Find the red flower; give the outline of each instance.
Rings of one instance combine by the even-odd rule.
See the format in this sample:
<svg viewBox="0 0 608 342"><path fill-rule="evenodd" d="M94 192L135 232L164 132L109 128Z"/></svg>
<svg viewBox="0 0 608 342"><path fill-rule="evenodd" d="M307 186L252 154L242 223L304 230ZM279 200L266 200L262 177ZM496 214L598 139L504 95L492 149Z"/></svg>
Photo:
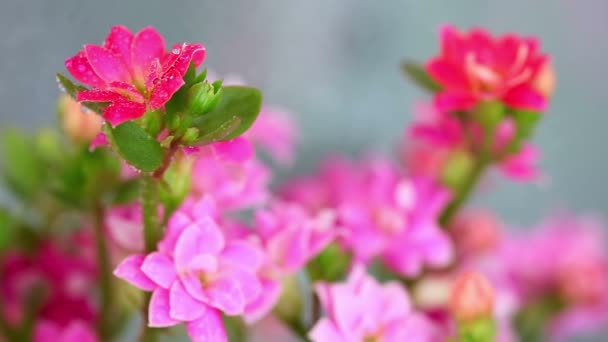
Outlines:
<svg viewBox="0 0 608 342"><path fill-rule="evenodd" d="M547 105L547 98L536 86L537 80L548 61L548 57L539 52L539 42L535 39L508 34L498 37L493 37L480 28L464 33L451 26L446 26L441 29L441 50L440 55L430 60L426 65L426 69L433 79L441 85L442 89L435 97L436 104L442 111L471 110L480 100L500 100L511 108L544 111Z"/></svg>
<svg viewBox="0 0 608 342"><path fill-rule="evenodd" d="M166 52L164 38L152 27L146 27L134 35L125 26L114 26L102 46L88 44L74 56L65 61L65 66L74 78L94 89L78 92L78 101L110 102L103 112L103 117L113 125L141 117L148 110L156 110L162 107L184 83L183 77L191 63L198 67L205 59L205 49L203 45L186 43L174 45L170 52Z"/></svg>

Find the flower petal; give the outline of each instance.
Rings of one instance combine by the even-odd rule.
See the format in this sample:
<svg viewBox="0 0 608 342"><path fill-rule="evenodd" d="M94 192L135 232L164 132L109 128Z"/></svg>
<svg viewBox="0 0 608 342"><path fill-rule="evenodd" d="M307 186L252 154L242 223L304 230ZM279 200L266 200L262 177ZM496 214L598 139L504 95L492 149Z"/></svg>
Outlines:
<svg viewBox="0 0 608 342"><path fill-rule="evenodd" d="M180 322L170 317L170 308L169 291L165 289L159 288L152 293L149 305L148 314L148 326L153 327L167 327L172 326Z"/></svg>
<svg viewBox="0 0 608 342"><path fill-rule="evenodd" d="M504 95L503 100L508 106L516 109L520 109L537 111L542 112L547 109L547 99L540 93L536 90L529 86L522 86L510 90L507 94Z"/></svg>
<svg viewBox="0 0 608 342"><path fill-rule="evenodd" d="M246 305L244 316L245 321L249 324L251 324L257 321L269 313L279 300L282 288L280 282L270 279L262 279L261 283L262 287L261 291L257 298Z"/></svg>
<svg viewBox="0 0 608 342"><path fill-rule="evenodd" d="M168 256L158 252L153 252L146 257L141 267L141 269L150 279L163 288L168 289L175 280L176 278L176 272L175 267L172 261Z"/></svg>
<svg viewBox="0 0 608 342"><path fill-rule="evenodd" d="M189 273L180 274L179 277L182 284L187 292L194 298L198 300L203 302L207 302L208 298L206 293L204 291L202 286L201 281L197 275L193 273L187 272Z"/></svg>
<svg viewBox="0 0 608 342"><path fill-rule="evenodd" d="M107 120L114 126L118 125L126 121L136 119L144 115L145 111L145 107L143 104L125 100L113 102L103 109L103 117Z"/></svg>
<svg viewBox="0 0 608 342"><path fill-rule="evenodd" d="M191 321L201 317L205 311L207 305L193 298L185 289L180 281L175 281L169 292L170 318L181 321Z"/></svg>
<svg viewBox="0 0 608 342"><path fill-rule="evenodd" d="M203 62L206 55L205 47L201 44L189 43L184 43L180 44L175 44L172 48L171 53L164 57L162 65L164 70L175 68L181 76L185 74L190 64L193 63L197 67Z"/></svg>
<svg viewBox="0 0 608 342"><path fill-rule="evenodd" d="M247 138L241 137L236 138L228 141L218 142L211 145L213 147L215 154L219 159L238 162L242 162L248 160L252 158L255 152L253 146Z"/></svg>
<svg viewBox="0 0 608 342"><path fill-rule="evenodd" d="M196 257L202 254L217 254L223 249L225 241L223 235L213 220L207 216L198 220L193 224L187 227L181 234L177 240L175 247L174 257L175 263L179 269L188 268L192 260Z"/></svg>
<svg viewBox="0 0 608 342"><path fill-rule="evenodd" d="M96 89L92 90L85 90L77 92L77 101L82 102L105 102L124 101L128 100L123 96L116 92L108 90L103 90Z"/></svg>
<svg viewBox="0 0 608 342"><path fill-rule="evenodd" d="M131 76L127 67L120 57L116 56L110 51L105 48L95 45L85 45L84 49L88 60L91 66L97 75L107 83L118 81L126 82L130 82Z"/></svg>
<svg viewBox="0 0 608 342"><path fill-rule="evenodd" d="M147 291L151 291L157 288L156 284L142 272L140 268L146 256L138 253L137 255L131 255L126 258L118 265L114 271L114 275L122 279L139 288Z"/></svg>
<svg viewBox="0 0 608 342"><path fill-rule="evenodd" d="M138 32L133 39L131 46L131 65L133 69L135 78L140 82L144 82L148 70L155 59L161 59L165 52L165 43L162 35L152 27L146 27Z"/></svg>
<svg viewBox="0 0 608 342"><path fill-rule="evenodd" d="M186 328L189 335L193 342L223 342L228 341L222 319L221 314L218 310L208 307L206 307L201 317L195 320L186 323Z"/></svg>
<svg viewBox="0 0 608 342"><path fill-rule="evenodd" d="M316 323L313 328L309 333L308 337L314 342L347 342L332 322L328 318L323 318Z"/></svg>
<svg viewBox="0 0 608 342"><path fill-rule="evenodd" d="M228 315L238 315L244 312L245 303L242 289L238 280L232 277L222 277L215 280L205 288L205 292L208 297L208 304L213 307L219 309Z"/></svg>
<svg viewBox="0 0 608 342"><path fill-rule="evenodd" d="M477 104L478 100L473 94L464 92L455 92L445 91L439 93L435 95L434 102L438 110L444 112L448 112L462 110L470 110Z"/></svg>
<svg viewBox="0 0 608 342"><path fill-rule="evenodd" d="M432 77L436 81L444 87L448 88L465 89L469 88L469 80L463 68L440 58L436 58L431 60L426 66L426 70Z"/></svg>
<svg viewBox="0 0 608 342"><path fill-rule="evenodd" d="M112 28L106 39L104 43L104 47L110 51L115 55L121 58L123 62L128 68L131 72L131 52L130 54L131 44L133 39L133 35L127 27L119 25L112 27Z"/></svg>
<svg viewBox="0 0 608 342"><path fill-rule="evenodd" d="M226 246L222 252L221 256L223 261L227 261L246 270L254 272L261 266L264 256L262 252L251 244L244 241L231 241Z"/></svg>
<svg viewBox="0 0 608 342"><path fill-rule="evenodd" d="M166 102L170 100L174 93L178 91L184 83L183 76L179 74L177 70L171 69L163 74L161 78L158 78L153 81L153 88L150 96L149 105L150 109L155 110L163 106Z"/></svg>
<svg viewBox="0 0 608 342"><path fill-rule="evenodd" d="M95 72L90 64L84 51L80 50L78 54L70 58L65 61L65 67L75 79L87 85L98 88L105 86L105 82Z"/></svg>

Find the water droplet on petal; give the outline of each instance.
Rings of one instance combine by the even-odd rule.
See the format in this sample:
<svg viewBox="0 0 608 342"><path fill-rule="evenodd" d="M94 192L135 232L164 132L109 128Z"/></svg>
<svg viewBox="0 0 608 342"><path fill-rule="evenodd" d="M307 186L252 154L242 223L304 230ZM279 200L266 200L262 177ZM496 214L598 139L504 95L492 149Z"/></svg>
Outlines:
<svg viewBox="0 0 608 342"><path fill-rule="evenodd" d="M172 49L172 53L177 55L178 54L181 52L181 49L177 48L173 48L175 49Z"/></svg>

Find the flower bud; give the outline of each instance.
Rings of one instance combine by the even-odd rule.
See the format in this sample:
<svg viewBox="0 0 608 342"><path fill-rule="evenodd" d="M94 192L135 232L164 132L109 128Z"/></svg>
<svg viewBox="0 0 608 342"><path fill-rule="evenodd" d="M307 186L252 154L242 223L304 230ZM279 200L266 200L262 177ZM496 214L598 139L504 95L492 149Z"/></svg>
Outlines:
<svg viewBox="0 0 608 342"><path fill-rule="evenodd" d="M468 322L480 320L491 316L493 312L495 297L495 293L492 286L485 276L477 272L465 272L457 277L452 287L449 302L449 308L454 317L461 322Z"/></svg>
<svg viewBox="0 0 608 342"><path fill-rule="evenodd" d="M454 221L450 226L450 231L452 235L459 254L467 256L476 256L493 250L498 244L500 237L500 224L496 216L489 211L483 210L477 210L475 211L466 211L457 216Z"/></svg>
<svg viewBox="0 0 608 342"><path fill-rule="evenodd" d="M533 83L534 88L546 97L550 97L553 93L555 89L556 82L556 78L555 74L554 69L551 62L547 61L541 68L536 78Z"/></svg>
<svg viewBox="0 0 608 342"><path fill-rule="evenodd" d="M81 104L66 95L62 95L58 102L58 109L62 127L65 133L72 141L82 143L90 143L101 131L101 127L103 122L102 118L92 112L86 113L83 110Z"/></svg>
<svg viewBox="0 0 608 342"><path fill-rule="evenodd" d="M207 82L201 82L192 86L188 92L188 98L187 100L189 112L194 115L202 115L212 110L217 104L220 98L221 92L221 84L211 84Z"/></svg>

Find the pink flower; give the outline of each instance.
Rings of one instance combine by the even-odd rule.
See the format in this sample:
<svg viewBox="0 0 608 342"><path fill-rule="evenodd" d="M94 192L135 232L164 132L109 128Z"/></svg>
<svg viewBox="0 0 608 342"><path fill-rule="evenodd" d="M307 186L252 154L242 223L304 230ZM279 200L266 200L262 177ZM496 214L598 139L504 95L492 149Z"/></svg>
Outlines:
<svg viewBox="0 0 608 342"><path fill-rule="evenodd" d="M259 296L252 302L247 305L245 315L246 321L252 323L265 316L276 304L281 293L282 285L282 278L292 275L299 270L331 243L335 235L335 214L329 209L312 216L300 206L294 203L285 203L277 202L272 204L270 209L257 211L255 217L255 224L249 239L256 241L265 252L265 257L263 265L259 270L258 275L262 283L262 290Z"/></svg>
<svg viewBox="0 0 608 342"><path fill-rule="evenodd" d="M539 42L534 38L521 37L511 34L495 37L481 29L473 29L468 32L461 32L452 26L446 25L441 30L441 50L439 55L428 62L426 68L429 73L443 88L435 97L436 105L443 111L471 110L479 101L496 99L515 109L543 111L547 108L547 97L537 89L536 81L549 58L539 51Z"/></svg>
<svg viewBox="0 0 608 342"><path fill-rule="evenodd" d="M501 224L495 215L491 212L487 210L472 210L465 211L456 216L449 228L451 234L458 251L461 256L476 256L493 252L500 242L501 228Z"/></svg>
<svg viewBox="0 0 608 342"><path fill-rule="evenodd" d="M55 326L59 329L63 329L76 319L91 325L95 324L97 313L90 290L94 286L96 279L96 265L87 256L86 245L81 245L82 249L77 257L61 244L55 241L46 240L29 255L15 251L10 251L0 257L0 273L2 277L0 284L0 300L3 304L0 312L6 321L11 325L21 324L26 310L24 306L35 291L43 291L44 295L36 317Z"/></svg>
<svg viewBox="0 0 608 342"><path fill-rule="evenodd" d="M202 153L197 156L193 166L192 179L192 191L194 196L211 196L220 208L225 211L241 209L263 204L269 198L268 185L270 178L270 172L268 168L256 159L248 159L238 158L239 154L229 150L225 144L220 150L214 145L214 154Z"/></svg>
<svg viewBox="0 0 608 342"><path fill-rule="evenodd" d="M102 46L88 44L74 56L65 61L65 66L75 79L93 88L78 93L78 101L93 102L106 102L110 104L103 111L104 118L114 125L141 117L148 110L159 110L184 83L183 77L191 63L198 67L205 59L205 49L202 45L186 43L174 45L170 52L166 52L164 38L152 27L146 27L134 35L125 26L114 26Z"/></svg>
<svg viewBox="0 0 608 342"><path fill-rule="evenodd" d="M115 275L144 290L153 292L149 310L148 324L153 327L167 327L184 321L189 334L195 341L225 341L226 337L221 317L221 312L228 315L240 315L244 313L246 305L257 297L262 289L260 283L255 275L262 261L262 253L246 241L227 241L210 214L209 202L194 202L179 210L171 217L165 237L159 244L158 251L145 255L133 255L125 259L115 270Z"/></svg>
<svg viewBox="0 0 608 342"><path fill-rule="evenodd" d="M449 306L452 313L459 321L473 321L493 316L495 301L495 291L492 285L486 277L480 273L469 271L461 274L457 277L452 287Z"/></svg>
<svg viewBox="0 0 608 342"><path fill-rule="evenodd" d="M434 327L420 314L413 311L408 295L398 282L380 284L373 278L366 273L363 266L357 264L345 283L336 284L318 283L315 287L326 316L317 322L309 334L309 338L315 342L348 342L371 341L438 341Z"/></svg>
<svg viewBox="0 0 608 342"><path fill-rule="evenodd" d="M138 204L128 204L130 205L116 206L107 211L105 218L106 231L115 244L121 249L131 252L138 252L143 251L144 247L143 234L143 227L141 206Z"/></svg>
<svg viewBox="0 0 608 342"><path fill-rule="evenodd" d="M393 270L405 276L416 276L425 266L436 267L447 266L453 257L453 250L452 243L448 236L439 225L438 218L441 212L451 197L450 193L433 181L422 178L418 178L407 181L402 181L395 190L395 196L401 204L404 211L404 216L407 226L391 238L382 254L384 262Z"/></svg>
<svg viewBox="0 0 608 342"><path fill-rule="evenodd" d="M37 323L34 332L34 342L40 342L52 341L61 342L97 342L97 338L94 328L83 322L76 319L70 322L67 326L62 327L52 322L44 320Z"/></svg>
<svg viewBox="0 0 608 342"><path fill-rule="evenodd" d="M293 163L295 155L295 145L297 138L297 131L293 120L288 113L284 110L272 107L264 106L261 111L258 118L253 125L247 132L247 136L251 139L253 143L260 145L263 149L267 150L273 159L284 165L289 165Z"/></svg>

